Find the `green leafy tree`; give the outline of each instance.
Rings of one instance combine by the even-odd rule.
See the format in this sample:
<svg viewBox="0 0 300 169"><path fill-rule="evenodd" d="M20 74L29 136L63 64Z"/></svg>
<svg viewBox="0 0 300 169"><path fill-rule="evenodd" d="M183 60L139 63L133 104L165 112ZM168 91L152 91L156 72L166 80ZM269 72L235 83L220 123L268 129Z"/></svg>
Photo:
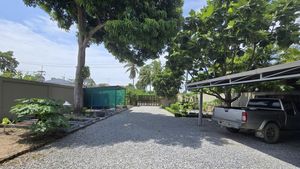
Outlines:
<svg viewBox="0 0 300 169"><path fill-rule="evenodd" d="M16 67L18 66L19 62L14 58L13 57L13 52L11 51L5 52L1 52L0 50L0 71L2 72L6 72L15 73L16 71Z"/></svg>
<svg viewBox="0 0 300 169"><path fill-rule="evenodd" d="M95 81L91 78L90 69L88 66L84 66L83 69L81 76L82 77L84 81L83 80L83 85L86 87L91 87L96 86L96 85Z"/></svg>
<svg viewBox="0 0 300 169"><path fill-rule="evenodd" d="M146 60L156 58L161 53L171 37L177 32L180 24L181 24L182 0L172 0L174 1L164 0L160 1L152 0L135 1L129 0L111 0L109 1L95 0L90 1L86 0L24 0L26 5L35 7L39 6L49 14L53 20L57 21L59 27L68 30L75 23L77 27L78 51L75 83L74 96L74 106L76 114L80 112L83 104L82 97L83 92L82 87L84 78L81 76L85 63L86 48L94 43L98 44L103 43L108 50L121 61L130 61L140 65Z"/></svg>
<svg viewBox="0 0 300 169"><path fill-rule="evenodd" d="M288 50L292 45L299 44L299 26L295 21L299 16L300 1L294 0L276 0L272 1L258 0L225 0L221 1L217 0L210 0L206 7L197 12L191 10L190 16L186 18L183 30L179 32L174 40L174 43L170 46L167 66L171 68L174 74L181 77L187 70L192 82L218 77L267 66L278 63L276 57L279 51ZM237 87L226 87L205 89L204 92L214 96L221 100L229 106L234 101L240 97L241 92L247 89L244 85ZM234 93L239 94L234 97Z"/></svg>
<svg viewBox="0 0 300 169"><path fill-rule="evenodd" d="M150 94L144 91L145 90L136 89L132 84L128 84L126 87L126 98L127 104L131 105L135 105L135 106L137 105L138 97L138 96L143 95L148 95Z"/></svg>
<svg viewBox="0 0 300 169"><path fill-rule="evenodd" d="M178 94L181 84L182 78L174 75L172 71L170 69L166 68L161 72L157 74L156 75L153 81L153 86L157 95L160 96L168 98L173 98Z"/></svg>
<svg viewBox="0 0 300 169"><path fill-rule="evenodd" d="M84 82L84 86L88 87L92 87L96 86L96 84L94 80L90 77L89 77L85 79Z"/></svg>
<svg viewBox="0 0 300 169"><path fill-rule="evenodd" d="M9 78L18 79L32 81L42 82L45 81L45 77L40 73L31 73L33 74L27 73L23 74L22 72L18 71L14 72L3 72L1 75L1 77Z"/></svg>
<svg viewBox="0 0 300 169"><path fill-rule="evenodd" d="M150 65L151 67L151 77L152 81L153 81L156 75L160 74L163 68L162 69L162 65L160 61L159 60L156 60L152 61Z"/></svg>
<svg viewBox="0 0 300 169"><path fill-rule="evenodd" d="M1 77L9 78L22 79L23 77L23 76L22 72L18 71L14 72L3 72L1 75Z"/></svg>
<svg viewBox="0 0 300 169"><path fill-rule="evenodd" d="M144 65L140 70L138 79L139 79L137 83L140 89L141 89L145 90L147 87L147 86L151 85L151 66L149 65Z"/></svg>
<svg viewBox="0 0 300 169"><path fill-rule="evenodd" d="M147 85L143 84L143 82L139 80L139 82L138 80L135 86L137 89L145 91L146 90L146 86Z"/></svg>
<svg viewBox="0 0 300 169"><path fill-rule="evenodd" d="M136 64L132 62L129 62L123 67L128 69L126 69L126 72L129 72L129 78L132 79L133 83L132 82L133 86L135 86L134 79L135 79L137 74L138 74L138 68Z"/></svg>
<svg viewBox="0 0 300 169"><path fill-rule="evenodd" d="M156 75L160 74L162 70L163 69L160 61L158 60L154 60L149 64L145 65L141 68L139 76L139 80L137 84L139 89L145 90L147 86L149 86L151 92L152 84L152 83Z"/></svg>
<svg viewBox="0 0 300 169"><path fill-rule="evenodd" d="M34 81L41 82L45 81L45 76L44 78L43 74L39 73L35 73L31 74L27 73L25 74L20 78L19 79L27 80L30 81Z"/></svg>
<svg viewBox="0 0 300 169"><path fill-rule="evenodd" d="M289 48L285 50L284 50L278 54L278 57L279 63L287 63L295 61L300 60L300 50L296 48Z"/></svg>
<svg viewBox="0 0 300 169"><path fill-rule="evenodd" d="M32 117L32 116L38 119L31 127L32 132L35 134L40 135L49 134L56 131L66 128L69 126L67 119L63 116L64 111L66 110L63 105L64 102L50 99L30 98L32 99L20 99L16 100L16 105L11 108L10 112L16 114L19 119L23 119L25 117Z"/></svg>

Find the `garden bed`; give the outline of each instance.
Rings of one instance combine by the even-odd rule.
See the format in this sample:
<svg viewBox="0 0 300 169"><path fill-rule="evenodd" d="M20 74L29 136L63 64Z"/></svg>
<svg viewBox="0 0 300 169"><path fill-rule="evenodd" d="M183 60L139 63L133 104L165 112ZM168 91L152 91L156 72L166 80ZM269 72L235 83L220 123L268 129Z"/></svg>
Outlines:
<svg viewBox="0 0 300 169"><path fill-rule="evenodd" d="M98 117L72 116L69 120L70 127L60 132L50 135L37 138L31 136L29 126L36 120L29 120L25 121L12 125L8 125L6 129L7 134L4 133L1 124L0 127L0 164L6 161L28 152L36 149L56 140L65 136L66 135L86 127L99 121L103 120L107 118L128 109L117 109L113 111L107 111L104 117Z"/></svg>
<svg viewBox="0 0 300 169"><path fill-rule="evenodd" d="M6 158L25 150L32 146L33 145L29 142L23 141L24 140L24 136L29 133L29 129L19 128L6 128L7 134L5 133L1 130L0 135L0 157L0 161L1 161Z"/></svg>

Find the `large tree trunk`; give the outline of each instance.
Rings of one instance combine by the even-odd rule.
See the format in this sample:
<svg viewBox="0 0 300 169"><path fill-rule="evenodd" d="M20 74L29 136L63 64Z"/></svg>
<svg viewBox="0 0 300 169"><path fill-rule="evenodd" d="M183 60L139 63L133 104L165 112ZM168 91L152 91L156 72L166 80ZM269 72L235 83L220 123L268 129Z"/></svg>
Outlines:
<svg viewBox="0 0 300 169"><path fill-rule="evenodd" d="M225 96L224 101L227 107L231 107L232 100L232 96L231 89L225 89L224 94Z"/></svg>
<svg viewBox="0 0 300 169"><path fill-rule="evenodd" d="M88 32L87 31L86 21L84 13L84 10L80 4L77 4L78 16L77 14L78 24L78 49L77 64L75 77L74 98L74 112L78 114L81 113L81 110L83 106L83 82L84 80L82 74L83 69L85 65L85 60L86 50L88 43L94 34L104 26L104 24L99 23L99 25L98 25L93 28Z"/></svg>
<svg viewBox="0 0 300 169"><path fill-rule="evenodd" d="M77 114L81 113L81 112L83 105L83 80L82 74L83 68L85 64L85 57L86 47L84 44L82 39L80 38L79 37L78 44L78 49L77 64L75 78L74 96L74 112Z"/></svg>

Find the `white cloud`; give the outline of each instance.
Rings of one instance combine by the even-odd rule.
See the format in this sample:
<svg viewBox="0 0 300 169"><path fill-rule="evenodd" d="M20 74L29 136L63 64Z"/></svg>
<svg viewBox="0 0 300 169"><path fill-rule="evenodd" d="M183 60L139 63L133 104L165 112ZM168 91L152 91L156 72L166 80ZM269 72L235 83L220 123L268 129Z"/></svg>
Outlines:
<svg viewBox="0 0 300 169"><path fill-rule="evenodd" d="M77 53L77 48L76 41L72 36L72 34L75 38L75 31L71 29L69 33L57 28L54 22L44 17L38 17L31 20L24 21L23 23L18 23L6 20L0 19L0 51L6 51L10 50L14 51L14 55L20 63L18 69L27 72L33 72L41 69L41 65L44 65L43 69L46 71L46 78L48 79L52 77L59 77L74 78ZM92 45L87 51L86 65L90 65L92 77L97 83L109 83L112 85L124 85L131 82L128 77L122 64L121 64L110 54L107 51L102 45L98 46Z"/></svg>
<svg viewBox="0 0 300 169"><path fill-rule="evenodd" d="M56 41L64 43L73 43L76 39L76 37L74 35L76 34L76 30L75 26L72 26L69 31L65 30L64 30L58 27L56 22L50 19L48 16L40 15L35 18L31 18L28 20L24 21L24 25L30 28L30 30L35 31L33 32L42 34L48 38L53 39Z"/></svg>

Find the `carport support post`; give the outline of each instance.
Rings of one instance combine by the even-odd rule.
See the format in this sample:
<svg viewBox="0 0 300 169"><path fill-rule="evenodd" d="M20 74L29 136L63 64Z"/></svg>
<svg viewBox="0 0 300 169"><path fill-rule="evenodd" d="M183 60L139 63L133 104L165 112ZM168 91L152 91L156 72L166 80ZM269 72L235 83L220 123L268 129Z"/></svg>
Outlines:
<svg viewBox="0 0 300 169"><path fill-rule="evenodd" d="M201 88L199 95L199 107L198 122L198 126L202 126L202 121L203 107L203 92Z"/></svg>

